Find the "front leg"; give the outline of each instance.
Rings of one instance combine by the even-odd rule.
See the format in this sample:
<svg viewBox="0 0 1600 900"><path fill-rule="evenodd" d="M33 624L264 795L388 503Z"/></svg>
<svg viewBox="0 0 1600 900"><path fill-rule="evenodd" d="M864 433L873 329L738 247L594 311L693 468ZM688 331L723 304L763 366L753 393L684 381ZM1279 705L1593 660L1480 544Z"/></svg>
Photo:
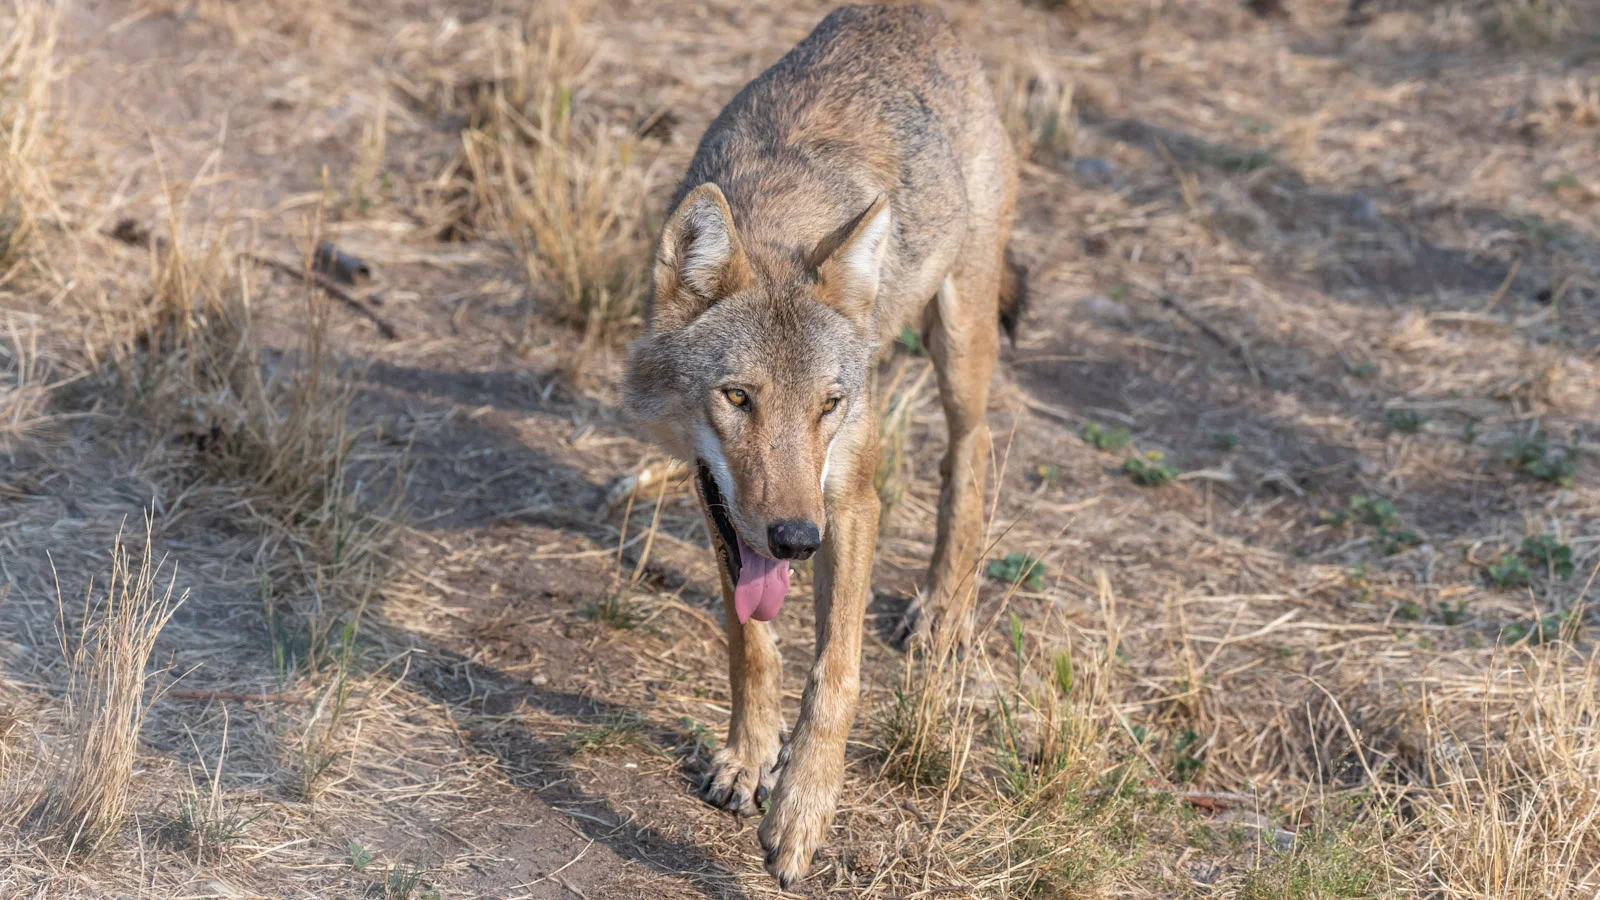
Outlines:
<svg viewBox="0 0 1600 900"><path fill-rule="evenodd" d="M752 619L741 625L735 608L734 588L720 548L716 549L724 597L731 700L731 714L726 745L712 756L701 787L701 797L709 803L737 814L755 814L770 790L781 741L782 721L780 706L781 660L769 624Z"/></svg>
<svg viewBox="0 0 1600 900"><path fill-rule="evenodd" d="M870 588L872 564L880 507L871 478L876 469L875 424L856 443L847 471L838 472L838 492L830 492L827 530L814 567L817 655L806 684L797 725L783 752L771 805L758 831L768 870L785 890L805 875L833 819L844 774L846 740L855 715L860 688L859 672L864 611Z"/></svg>

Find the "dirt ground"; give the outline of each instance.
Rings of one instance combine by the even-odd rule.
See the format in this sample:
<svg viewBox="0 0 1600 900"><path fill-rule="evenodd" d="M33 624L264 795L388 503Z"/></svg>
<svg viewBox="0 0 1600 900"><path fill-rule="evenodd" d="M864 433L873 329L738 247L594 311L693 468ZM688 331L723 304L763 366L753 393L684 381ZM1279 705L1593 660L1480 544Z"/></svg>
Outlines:
<svg viewBox="0 0 1600 900"><path fill-rule="evenodd" d="M930 553L944 429L926 358L900 345L881 361L888 502L844 805L802 894L849 896L1591 897L1600 893L1600 691L1592 586L1600 550L1600 7L1557 0L1237 3L1233 1L938 3L983 54L1027 156L1015 244L1030 273L1032 308L998 372L989 421L998 439L991 559L1022 552L1042 562L1041 579L981 578L979 646L965 660L951 726L964 773L939 785L900 777L909 675L889 635ZM81 0L62 7L38 162L49 192L34 248L1 267L0 437L0 763L13 800L72 754L72 636L105 586L118 531L137 558L146 541L184 601L154 643L125 821L83 856L10 799L0 822L0 897L756 897L780 893L763 871L754 825L701 804L693 787L729 716L720 607L705 528L685 479L626 481L665 466L620 420L614 384L636 316L603 328L564 317L530 244L507 236L491 169L472 166L486 95L513 91L517 66L565 66L562 113L612 141L633 253L642 266L674 181L721 104L815 25L828 4L760 2L199 2ZM338 479L282 499L302 456L248 464L225 412L242 397L149 388L166 348L139 309L221 291L210 270L226 272L268 393L306 380L309 334L325 335L328 385L302 414L339 413L327 439ZM332 303L296 275L321 237L368 262L373 279ZM791 601L778 621L792 721L812 643L811 604ZM1035 791L1050 741L1017 729L1054 729L1061 656L1071 661L1059 703L1078 754ZM211 838L172 824L210 797ZM194 281L168 281L170 246L189 248Z"/></svg>

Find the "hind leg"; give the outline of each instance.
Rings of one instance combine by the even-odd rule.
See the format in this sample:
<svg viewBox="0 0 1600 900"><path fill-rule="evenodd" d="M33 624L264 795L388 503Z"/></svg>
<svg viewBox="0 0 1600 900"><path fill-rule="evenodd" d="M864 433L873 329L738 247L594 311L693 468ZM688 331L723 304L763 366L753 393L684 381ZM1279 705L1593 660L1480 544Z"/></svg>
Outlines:
<svg viewBox="0 0 1600 900"><path fill-rule="evenodd" d="M981 549L986 476L992 461L992 442L985 415L998 349L997 309L1000 283L1000 259L997 253L991 258L962 260L948 277L924 313L924 332L936 372L949 435L947 450L940 466L941 488L935 547L921 597L909 615L912 632L925 638L944 623L955 625L954 640L964 640L975 595L975 570Z"/></svg>

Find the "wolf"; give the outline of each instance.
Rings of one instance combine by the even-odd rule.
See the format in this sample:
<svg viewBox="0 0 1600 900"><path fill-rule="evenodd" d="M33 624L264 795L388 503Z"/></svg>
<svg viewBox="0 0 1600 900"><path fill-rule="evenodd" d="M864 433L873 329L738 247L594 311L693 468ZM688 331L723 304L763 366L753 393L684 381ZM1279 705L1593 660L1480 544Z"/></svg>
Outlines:
<svg viewBox="0 0 1600 900"><path fill-rule="evenodd" d="M709 126L674 196L657 248L644 335L630 349L622 386L624 411L645 435L690 466L717 559L725 605L732 711L727 742L711 759L701 794L715 806L750 814L771 800L758 831L767 869L785 890L805 875L830 826L843 780L845 741L857 708L864 609L867 605L880 506L874 485L880 436L869 376L877 353L917 319L935 369L948 432L933 558L908 620L926 638L977 565L991 437L984 416L1002 328L1014 339L1024 299L1022 273L1008 249L1017 187L1017 161L979 61L938 14L923 7L854 5L836 9L777 63L743 88ZM785 742L780 706L780 660L769 625L788 594L790 562L814 557L815 652L794 729Z"/></svg>

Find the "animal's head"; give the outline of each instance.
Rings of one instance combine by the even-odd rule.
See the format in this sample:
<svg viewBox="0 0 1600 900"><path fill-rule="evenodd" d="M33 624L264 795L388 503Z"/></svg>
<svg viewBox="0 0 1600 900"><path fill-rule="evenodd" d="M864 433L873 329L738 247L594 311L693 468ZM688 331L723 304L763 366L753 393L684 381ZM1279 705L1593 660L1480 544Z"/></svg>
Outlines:
<svg viewBox="0 0 1600 900"><path fill-rule="evenodd" d="M778 579L787 586L787 560L807 558L820 546L826 526L823 498L833 448L840 434L869 413L865 379L875 346L871 316L889 232L890 208L884 196L818 244L796 277L769 283L753 271L720 188L708 182L688 194L666 224L657 255L648 331L631 352L624 383L625 404L632 418L669 452L696 463L698 486L739 598L740 617L770 619L781 600Z"/></svg>

